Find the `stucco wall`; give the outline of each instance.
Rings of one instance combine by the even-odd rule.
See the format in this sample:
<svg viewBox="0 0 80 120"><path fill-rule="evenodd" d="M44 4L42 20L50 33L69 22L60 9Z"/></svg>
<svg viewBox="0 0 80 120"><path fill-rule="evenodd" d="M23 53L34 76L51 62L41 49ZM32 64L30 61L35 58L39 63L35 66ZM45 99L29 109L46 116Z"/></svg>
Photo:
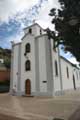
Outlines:
<svg viewBox="0 0 80 120"><path fill-rule="evenodd" d="M39 40L37 39L35 39L35 72L36 80L35 78L36 84L36 92L38 92L39 94L40 90L40 82L39 75L40 77L39 72Z"/></svg>
<svg viewBox="0 0 80 120"><path fill-rule="evenodd" d="M46 32L37 24L33 24L35 25L32 25L28 27L25 29L24 30L24 34L29 33L29 29L32 29L32 34L36 37L40 35L40 31L41 29L41 33L44 34Z"/></svg>
<svg viewBox="0 0 80 120"><path fill-rule="evenodd" d="M73 84L73 68L71 64L67 62L63 59L61 57L61 71L62 69L61 73L62 71L62 75L63 89L65 90L70 89L74 89ZM66 69L68 66L69 77L67 77L67 69Z"/></svg>
<svg viewBox="0 0 80 120"><path fill-rule="evenodd" d="M36 93L38 93L40 95L52 95L53 84L52 71L51 66L52 68L51 55L51 51L50 46L51 48L50 43L48 37L45 33L44 35L40 36L38 36L35 40L35 53L36 67L35 65L36 71Z"/></svg>
<svg viewBox="0 0 80 120"><path fill-rule="evenodd" d="M11 89L15 89L17 93L17 89L19 88L17 88L18 76L18 65L19 57L18 59L19 51L19 45L15 45L13 51L12 55L13 53L13 64L12 62L13 66L12 70L13 68L12 75L13 79L12 77L13 80L13 88Z"/></svg>
<svg viewBox="0 0 80 120"><path fill-rule="evenodd" d="M51 46L51 50L52 62L53 76L53 94L57 91L61 91L61 87L60 76L60 72L59 69L60 71L59 66L59 62L58 49L56 49L56 52L53 48L54 43L52 39L50 41ZM57 61L58 71L58 76L56 76L55 69L55 61Z"/></svg>
<svg viewBox="0 0 80 120"><path fill-rule="evenodd" d="M75 80L77 90L79 87L80 89L80 70L76 68L73 68L73 73Z"/></svg>
<svg viewBox="0 0 80 120"><path fill-rule="evenodd" d="M31 92L35 92L35 57L34 52L35 54L35 48L34 50L35 46L34 42L35 44L34 40L34 36L30 34L29 34L23 39L21 47L22 48L21 51L21 91L24 92L25 92L25 81L28 79L30 79L31 83ZM31 70L30 71L26 71L25 68L25 64L26 60L28 60L29 59L31 63ZM30 43L31 47L31 50L29 54L28 52L26 56L24 55L25 51L25 45L28 43Z"/></svg>
<svg viewBox="0 0 80 120"><path fill-rule="evenodd" d="M46 46L45 41L45 37L41 36L43 37L38 37L38 42L39 40L38 44L39 54L39 73L40 87L40 92L47 92L47 72L46 69L47 71L46 66L46 48L45 50ZM45 83L42 81L46 81Z"/></svg>
<svg viewBox="0 0 80 120"><path fill-rule="evenodd" d="M45 40L45 44L46 54L46 64L47 78L47 90L49 95L53 95L53 76L52 63L51 49L51 47L50 40L49 40L47 35L44 36Z"/></svg>

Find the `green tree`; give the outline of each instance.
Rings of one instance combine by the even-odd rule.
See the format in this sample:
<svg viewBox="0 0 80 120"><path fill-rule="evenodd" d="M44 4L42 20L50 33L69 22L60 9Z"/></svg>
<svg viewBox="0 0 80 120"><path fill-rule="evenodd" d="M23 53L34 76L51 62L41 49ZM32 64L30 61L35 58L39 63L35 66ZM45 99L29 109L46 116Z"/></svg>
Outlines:
<svg viewBox="0 0 80 120"><path fill-rule="evenodd" d="M50 14L48 15L52 16L52 22L55 26L55 31L51 31L48 29L47 28L48 35L49 37L54 39L56 43L57 40L57 45L62 44L64 45L64 50L67 51L71 52L76 58L78 62L79 61L80 63L80 0L59 0L59 1L61 8L59 9L52 8L50 11Z"/></svg>

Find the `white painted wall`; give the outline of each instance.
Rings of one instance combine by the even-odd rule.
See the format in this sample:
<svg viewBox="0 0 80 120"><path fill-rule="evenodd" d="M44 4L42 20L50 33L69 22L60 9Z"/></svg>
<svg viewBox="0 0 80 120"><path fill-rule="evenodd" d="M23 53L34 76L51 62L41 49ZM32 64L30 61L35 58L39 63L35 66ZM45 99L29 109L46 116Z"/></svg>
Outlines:
<svg viewBox="0 0 80 120"><path fill-rule="evenodd" d="M35 72L36 80L35 78L36 84L36 91L37 93L36 94L38 95L40 91L40 84L39 75L40 77L39 72L39 46L38 48L39 44L39 41L37 37L35 40Z"/></svg>
<svg viewBox="0 0 80 120"><path fill-rule="evenodd" d="M46 51L45 49L46 53L46 64L47 78L47 89L48 95L53 95L53 75L52 62L51 51L51 47L50 40L49 40L47 35L44 35L45 43L45 47Z"/></svg>
<svg viewBox="0 0 80 120"><path fill-rule="evenodd" d="M56 52L53 48L54 43L52 39L50 40L51 44L51 51L52 61L53 75L53 94L58 91L61 91L60 76L59 65L59 58L58 53L58 49L56 47ZM55 71L55 59L57 61L58 69L58 76L56 76Z"/></svg>
<svg viewBox="0 0 80 120"><path fill-rule="evenodd" d="M30 26L25 29L24 30L24 34L29 33L29 29L32 29L32 33L35 37L40 36L40 31L41 29L42 34L46 33L39 25L35 23L36 24L34 24Z"/></svg>
<svg viewBox="0 0 80 120"><path fill-rule="evenodd" d="M62 57L61 59L61 66L62 74L63 88L64 90L73 89L74 89L73 84L73 68L71 64L63 59ZM67 72L66 68L68 67L69 75L69 79L67 76Z"/></svg>
<svg viewBox="0 0 80 120"><path fill-rule="evenodd" d="M38 37L38 42L39 46L38 44L39 52L39 73L40 87L40 92L47 92L47 82L45 83L43 83L43 81L47 81L47 73L46 69L47 71L46 66L46 51L45 46L46 48L45 44L46 46L45 42L45 38L43 35L42 37Z"/></svg>
<svg viewBox="0 0 80 120"><path fill-rule="evenodd" d="M36 82L39 88L39 90L37 87L37 90L41 93L39 94L44 93L44 95L52 95L53 87L53 83L52 68L52 64L51 55L51 51L50 47L51 48L50 44L50 40L49 40L47 35L45 34L41 36L39 36L35 39L36 43L35 41L36 46L35 46L36 48L34 49L38 50L36 52L37 56L36 54L36 61L37 59L36 63L37 67L36 65L36 77L37 75L36 80L37 78ZM45 83L43 82L46 81Z"/></svg>
<svg viewBox="0 0 80 120"><path fill-rule="evenodd" d="M74 67L73 68L73 72L75 79L76 87L77 89L80 88L80 70Z"/></svg>
<svg viewBox="0 0 80 120"><path fill-rule="evenodd" d="M19 49L19 45L15 45L14 47L13 45L13 70L12 75L13 73L13 79L12 77L13 81L13 88L11 89L15 89L17 93L17 88L18 76L18 57Z"/></svg>
<svg viewBox="0 0 80 120"><path fill-rule="evenodd" d="M34 45L35 41L33 40L35 40L33 35L29 34L27 34L27 36L23 39L21 49L22 47L21 52L21 91L24 92L25 92L25 81L28 79L32 80L31 81L31 92L35 92L36 88L35 87L35 48L34 50L35 46L35 43ZM24 56L25 50L25 45L28 43L30 43L31 47L31 52L26 55L27 56ZM25 71L25 63L28 58L31 62L31 70L29 71Z"/></svg>

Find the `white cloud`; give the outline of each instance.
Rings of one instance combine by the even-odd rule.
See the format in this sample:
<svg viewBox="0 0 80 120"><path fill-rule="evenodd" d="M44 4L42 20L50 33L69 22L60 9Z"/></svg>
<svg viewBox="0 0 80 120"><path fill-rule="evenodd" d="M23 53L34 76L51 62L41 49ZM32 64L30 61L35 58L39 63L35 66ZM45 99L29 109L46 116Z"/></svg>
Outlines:
<svg viewBox="0 0 80 120"><path fill-rule="evenodd" d="M11 15L18 13L16 12L20 12L24 10L24 9L28 9L32 6L38 2L38 0L0 0L0 20L3 21L7 21L10 16L13 16Z"/></svg>
<svg viewBox="0 0 80 120"><path fill-rule="evenodd" d="M10 42L14 41L14 43L16 43L21 42L21 38L24 36L24 32L22 30L21 32L8 38L9 43Z"/></svg>
<svg viewBox="0 0 80 120"><path fill-rule="evenodd" d="M59 5L58 0L47 0L49 1L45 4L43 6L39 14L36 19L38 20L40 24L43 24L43 26L48 27L53 30L54 30L54 25L51 24L52 19L53 18L49 16L50 10L54 7L55 8L59 8Z"/></svg>
<svg viewBox="0 0 80 120"><path fill-rule="evenodd" d="M45 28L48 27L50 27L52 30L54 27L51 23L52 18L48 15L50 11L51 8L56 7L56 8L59 7L58 0L49 0L46 2L46 0L42 0L45 1L44 3L42 2L41 4L40 0L0 0L0 21L2 21L3 23L3 21L7 22L8 21L10 17L14 20L15 20L21 24L20 30L22 30L22 28L24 28L26 24L24 22L27 17L27 20L32 20L37 19L38 24L39 23L41 23L39 24ZM39 10L40 11L38 15L37 16L37 18L35 17L36 15L32 15L32 13L30 13L30 10L28 13L28 9L30 8L37 3L39 2L41 6ZM12 40L16 41L15 42L19 40L21 38L22 34L21 33L17 35L16 35L9 36L11 37L6 39ZM34 14L36 13L35 8L33 11L32 9L33 13ZM11 28L9 28L8 31L11 31Z"/></svg>
<svg viewBox="0 0 80 120"><path fill-rule="evenodd" d="M15 13L20 13L24 11L26 11L34 5L40 1L38 0L0 0L0 21L6 21L6 23L9 19L9 17L13 17L13 16L17 14ZM39 14L37 18L39 20L43 20L43 22L46 21L51 21L51 19L49 15L48 15L50 11L51 8L53 7L58 8L59 6L58 0L48 0L48 2L45 2L42 7L42 9L41 9ZM24 19L25 13L22 14L24 15L20 14L21 16L22 17L18 16L18 19L23 17Z"/></svg>

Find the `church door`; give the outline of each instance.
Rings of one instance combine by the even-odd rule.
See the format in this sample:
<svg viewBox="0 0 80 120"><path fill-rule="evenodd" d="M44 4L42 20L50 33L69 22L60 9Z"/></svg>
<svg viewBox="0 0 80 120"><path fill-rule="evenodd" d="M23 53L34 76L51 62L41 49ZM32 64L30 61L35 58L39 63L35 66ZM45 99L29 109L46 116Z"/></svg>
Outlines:
<svg viewBox="0 0 80 120"><path fill-rule="evenodd" d="M75 91L76 89L75 78L73 74L73 84Z"/></svg>
<svg viewBox="0 0 80 120"><path fill-rule="evenodd" d="M31 93L31 83L29 79L27 79L25 83L25 93L28 95L32 94Z"/></svg>

